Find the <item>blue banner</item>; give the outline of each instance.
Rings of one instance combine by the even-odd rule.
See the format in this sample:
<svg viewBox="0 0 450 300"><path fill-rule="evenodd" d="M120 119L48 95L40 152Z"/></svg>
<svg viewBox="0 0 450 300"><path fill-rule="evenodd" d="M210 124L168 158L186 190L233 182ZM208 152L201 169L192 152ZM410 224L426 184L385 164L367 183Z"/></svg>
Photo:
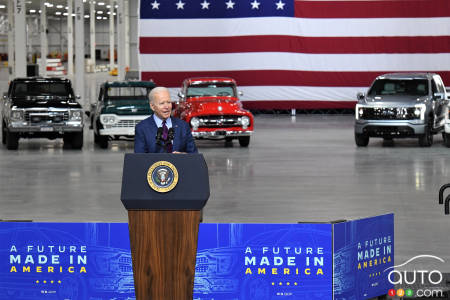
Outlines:
<svg viewBox="0 0 450 300"><path fill-rule="evenodd" d="M380 216L335 224L333 228L334 232L334 280L333 284L335 300L352 300L367 299L386 294L394 286L388 282L387 274L384 270L394 265L394 214L389 214Z"/></svg>
<svg viewBox="0 0 450 300"><path fill-rule="evenodd" d="M201 224L200 228L194 286L194 299L237 299L241 300L290 299L332 299L332 285L331 224Z"/></svg>
<svg viewBox="0 0 450 300"><path fill-rule="evenodd" d="M332 299L334 288L335 300L366 299L386 293L391 287L383 270L393 265L393 214L335 224L200 224L194 285L194 300L301 299ZM80 300L135 299L128 229L127 223L13 223L0 223L0 299L13 299L34 300L39 299ZM334 259L332 254L334 242Z"/></svg>
<svg viewBox="0 0 450 300"><path fill-rule="evenodd" d="M26 300L47 299L77 299L81 300L94 299L127 299L134 298L134 285L129 241L128 226L124 223L0 223L0 299L22 299Z"/></svg>

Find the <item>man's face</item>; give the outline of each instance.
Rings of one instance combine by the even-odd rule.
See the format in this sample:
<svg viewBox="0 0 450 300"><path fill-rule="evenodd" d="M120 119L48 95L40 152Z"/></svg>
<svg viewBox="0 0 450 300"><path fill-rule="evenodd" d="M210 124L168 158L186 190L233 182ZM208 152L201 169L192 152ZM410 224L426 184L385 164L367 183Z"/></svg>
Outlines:
<svg viewBox="0 0 450 300"><path fill-rule="evenodd" d="M150 102L150 106L156 115L158 117L163 120L167 119L170 117L172 108L172 103L170 98L170 94L166 91L161 91L163 92L156 93L154 96L154 100Z"/></svg>

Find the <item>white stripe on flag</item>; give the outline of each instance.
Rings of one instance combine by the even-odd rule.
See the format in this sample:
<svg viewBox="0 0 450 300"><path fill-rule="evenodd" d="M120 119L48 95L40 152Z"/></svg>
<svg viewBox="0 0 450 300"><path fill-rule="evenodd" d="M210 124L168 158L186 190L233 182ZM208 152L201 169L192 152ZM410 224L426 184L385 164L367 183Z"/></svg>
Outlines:
<svg viewBox="0 0 450 300"><path fill-rule="evenodd" d="M276 35L286 35L312 37L365 37L388 36L450 36L450 18L411 18L339 19L316 19L276 17L262 17L256 18L216 19L140 19L139 31L140 37L200 37L233 36Z"/></svg>
<svg viewBox="0 0 450 300"><path fill-rule="evenodd" d="M449 53L429 54L308 54L268 52L260 53L203 54L150 54L140 55L141 72L150 71L221 71L244 70L292 70L315 71L381 71L386 72L409 71L443 71L450 70L450 57Z"/></svg>
<svg viewBox="0 0 450 300"><path fill-rule="evenodd" d="M291 101L299 101L303 100L308 101L356 101L356 94L359 92L366 92L368 87L322 87L290 86L239 86L238 90L243 91L244 95L240 99L243 101L274 101L278 100ZM178 99L177 95L181 88L174 87L169 89L172 101Z"/></svg>

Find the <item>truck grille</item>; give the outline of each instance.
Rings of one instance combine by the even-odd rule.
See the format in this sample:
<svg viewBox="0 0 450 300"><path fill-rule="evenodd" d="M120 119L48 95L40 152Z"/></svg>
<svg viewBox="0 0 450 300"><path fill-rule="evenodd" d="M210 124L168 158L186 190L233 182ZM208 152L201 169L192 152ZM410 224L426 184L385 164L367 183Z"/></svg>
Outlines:
<svg viewBox="0 0 450 300"><path fill-rule="evenodd" d="M241 124L239 120L241 116L230 115L227 115L223 116L203 116L199 117L200 123L200 128L221 128L234 127L241 126Z"/></svg>
<svg viewBox="0 0 450 300"><path fill-rule="evenodd" d="M32 111L25 111L25 119L27 122L36 123L44 122L61 123L69 120L69 112L67 111L56 111L40 110L38 111L34 110Z"/></svg>
<svg viewBox="0 0 450 300"><path fill-rule="evenodd" d="M120 120L119 122L111 126L114 128L133 128L142 120Z"/></svg>
<svg viewBox="0 0 450 300"><path fill-rule="evenodd" d="M417 108L411 107L398 107L394 108L378 107L372 108L364 107L362 116L360 116L360 119L369 120L409 120L420 119L420 115L418 116L414 113Z"/></svg>

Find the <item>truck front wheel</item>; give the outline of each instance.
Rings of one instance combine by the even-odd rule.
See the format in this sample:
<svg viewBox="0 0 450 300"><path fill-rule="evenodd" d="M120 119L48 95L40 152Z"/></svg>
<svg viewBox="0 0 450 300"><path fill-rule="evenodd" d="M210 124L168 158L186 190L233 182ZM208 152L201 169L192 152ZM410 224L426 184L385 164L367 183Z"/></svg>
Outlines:
<svg viewBox="0 0 450 300"><path fill-rule="evenodd" d="M18 145L19 137L17 133L10 132L10 131L6 129L6 145L8 150L16 150L18 149Z"/></svg>
<svg viewBox="0 0 450 300"><path fill-rule="evenodd" d="M443 134L444 143L446 147L450 147L450 133L443 133L442 136Z"/></svg>
<svg viewBox="0 0 450 300"><path fill-rule="evenodd" d="M432 146L433 142L433 138L432 127L433 122L431 118L426 127L425 126L425 130L424 134L420 135L418 140L421 147L428 147Z"/></svg>
<svg viewBox="0 0 450 300"><path fill-rule="evenodd" d="M6 131L5 124L2 120L2 144L6 144Z"/></svg>
<svg viewBox="0 0 450 300"><path fill-rule="evenodd" d="M250 136L243 136L238 138L240 146L243 147L248 147L250 142Z"/></svg>
<svg viewBox="0 0 450 300"><path fill-rule="evenodd" d="M71 133L68 133L64 134L63 140L64 142L64 147L67 148L78 149L78 150L82 148L83 144L83 131L79 132Z"/></svg>
<svg viewBox="0 0 450 300"><path fill-rule="evenodd" d="M358 147L366 147L368 145L369 141L369 136L367 134L363 134L355 133L355 142Z"/></svg>

